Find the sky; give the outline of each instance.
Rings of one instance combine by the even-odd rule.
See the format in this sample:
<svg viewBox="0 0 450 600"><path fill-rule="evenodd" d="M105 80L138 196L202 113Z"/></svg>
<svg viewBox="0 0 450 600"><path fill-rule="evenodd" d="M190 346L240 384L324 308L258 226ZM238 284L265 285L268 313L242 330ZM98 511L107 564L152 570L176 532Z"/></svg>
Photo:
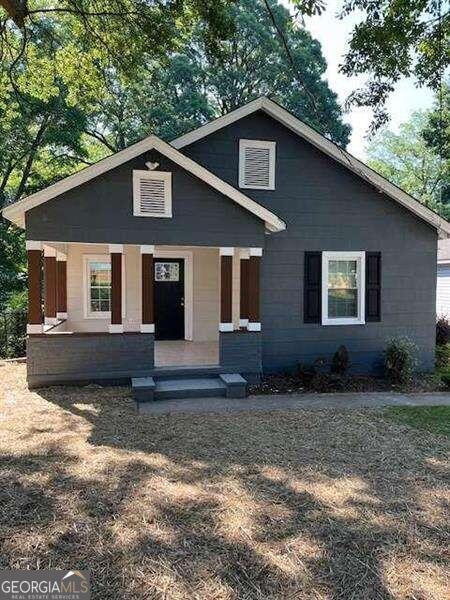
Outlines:
<svg viewBox="0 0 450 600"><path fill-rule="evenodd" d="M338 72L338 68L348 47L348 41L354 25L361 19L357 15L351 15L341 20L335 17L342 5L342 0L326 0L327 11L321 15L305 19L306 28L310 31L311 35L322 44L322 51L328 65L326 77L331 88L337 95L342 105L350 93L364 83L364 76L348 77ZM430 108L433 102L433 94L428 88L416 88L412 79L404 79L399 82L387 103L387 108L391 118L389 128L396 131L399 125L408 119L412 112L416 110ZM371 109L355 108L345 115L345 119L352 127L351 141L347 149L354 155L363 160L367 157L365 151L368 141L365 137L372 117ZM291 8L288 0L280 0L286 7Z"/></svg>

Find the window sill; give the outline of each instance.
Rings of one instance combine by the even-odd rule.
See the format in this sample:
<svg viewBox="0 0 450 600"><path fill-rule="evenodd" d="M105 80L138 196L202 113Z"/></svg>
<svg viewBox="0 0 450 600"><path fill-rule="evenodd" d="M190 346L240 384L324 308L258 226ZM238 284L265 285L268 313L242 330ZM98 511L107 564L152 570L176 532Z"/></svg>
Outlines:
<svg viewBox="0 0 450 600"><path fill-rule="evenodd" d="M241 185L240 183L239 188L244 189L262 190L267 191L275 191L276 188L273 186L265 187L267 186L250 186L242 184Z"/></svg>
<svg viewBox="0 0 450 600"><path fill-rule="evenodd" d="M137 212L133 212L133 216L137 217L156 218L171 218L173 217L172 213L161 214L143 213Z"/></svg>
<svg viewBox="0 0 450 600"><path fill-rule="evenodd" d="M322 318L322 325L326 326L333 325L365 325L365 320L351 318L329 319L324 318L323 320Z"/></svg>
<svg viewBox="0 0 450 600"><path fill-rule="evenodd" d="M110 320L111 316L111 312L99 312L97 313L88 313L84 315L84 318L87 319L106 320Z"/></svg>

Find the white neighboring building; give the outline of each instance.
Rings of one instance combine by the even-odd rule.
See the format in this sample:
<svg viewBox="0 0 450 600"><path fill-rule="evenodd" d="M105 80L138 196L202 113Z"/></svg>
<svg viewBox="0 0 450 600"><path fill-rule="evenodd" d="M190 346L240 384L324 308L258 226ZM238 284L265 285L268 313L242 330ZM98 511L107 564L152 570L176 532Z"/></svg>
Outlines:
<svg viewBox="0 0 450 600"><path fill-rule="evenodd" d="M449 238L444 240L439 240L438 249L437 282L437 304L436 311L438 317L444 315L450 317L450 242Z"/></svg>

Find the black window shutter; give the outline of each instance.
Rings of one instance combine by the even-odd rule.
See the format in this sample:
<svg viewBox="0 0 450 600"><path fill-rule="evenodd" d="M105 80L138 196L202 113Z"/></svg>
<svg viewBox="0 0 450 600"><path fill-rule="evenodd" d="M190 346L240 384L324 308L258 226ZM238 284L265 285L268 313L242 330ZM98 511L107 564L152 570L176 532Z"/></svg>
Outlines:
<svg viewBox="0 0 450 600"><path fill-rule="evenodd" d="M322 295L322 252L313 251L305 252L304 279L304 323L321 323Z"/></svg>
<svg viewBox="0 0 450 600"><path fill-rule="evenodd" d="M381 320L381 252L366 252L366 311L365 320L369 322L376 322Z"/></svg>

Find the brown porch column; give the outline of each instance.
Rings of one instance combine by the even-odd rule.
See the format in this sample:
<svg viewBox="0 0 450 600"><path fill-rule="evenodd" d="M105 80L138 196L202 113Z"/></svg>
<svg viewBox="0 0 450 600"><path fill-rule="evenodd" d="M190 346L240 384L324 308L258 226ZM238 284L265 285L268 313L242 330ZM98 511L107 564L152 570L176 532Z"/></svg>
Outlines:
<svg viewBox="0 0 450 600"><path fill-rule="evenodd" d="M140 328L141 333L154 333L155 329L154 324L154 245L141 245L140 249L141 255L141 263L142 307L142 322Z"/></svg>
<svg viewBox="0 0 450 600"><path fill-rule="evenodd" d="M220 318L220 322L219 331L224 332L229 332L233 331L232 309L232 290L233 262L234 248L220 248L220 267L221 289Z"/></svg>
<svg viewBox="0 0 450 600"><path fill-rule="evenodd" d="M28 268L28 311L27 334L39 333L43 333L42 304L42 267L41 263L42 251L42 242L27 240L26 244Z"/></svg>
<svg viewBox="0 0 450 600"><path fill-rule="evenodd" d="M248 307L249 311L248 318L249 318L248 327L248 331L261 331L260 312L260 262L262 254L262 248L250 248L249 271L249 294Z"/></svg>
<svg viewBox="0 0 450 600"><path fill-rule="evenodd" d="M56 263L56 280L57 284L56 299L56 315L57 319L67 319L67 259L66 255L60 252L57 252Z"/></svg>
<svg viewBox="0 0 450 600"><path fill-rule="evenodd" d="M119 244L109 244L109 249L111 260L111 322L109 326L109 333L123 333L122 314L122 261L123 245Z"/></svg>
<svg viewBox="0 0 450 600"><path fill-rule="evenodd" d="M44 305L45 323L49 325L53 325L57 323L56 314L56 249L44 245Z"/></svg>
<svg viewBox="0 0 450 600"><path fill-rule="evenodd" d="M240 313L239 328L247 328L248 324L248 310L249 290L248 286L249 264L250 255L248 250L241 250L240 259Z"/></svg>

